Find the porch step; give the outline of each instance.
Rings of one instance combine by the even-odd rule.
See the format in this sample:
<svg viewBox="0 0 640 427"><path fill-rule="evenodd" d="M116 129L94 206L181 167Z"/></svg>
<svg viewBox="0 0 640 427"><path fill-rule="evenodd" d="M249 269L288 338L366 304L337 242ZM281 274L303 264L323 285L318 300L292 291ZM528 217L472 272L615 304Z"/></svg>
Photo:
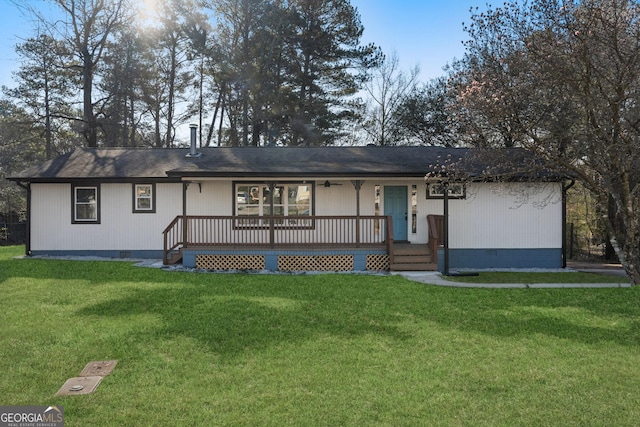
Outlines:
<svg viewBox="0 0 640 427"><path fill-rule="evenodd" d="M411 256L420 255L431 255L431 252L427 244L396 244L393 248L394 255L397 256L407 255Z"/></svg>
<svg viewBox="0 0 640 427"><path fill-rule="evenodd" d="M401 264L395 263L390 266L390 271L437 271L437 265L433 263L403 263Z"/></svg>
<svg viewBox="0 0 640 427"><path fill-rule="evenodd" d="M432 255L428 245L420 244L396 244L393 249L393 262L390 266L390 270L395 271L433 271L437 270L437 266L433 261Z"/></svg>
<svg viewBox="0 0 640 427"><path fill-rule="evenodd" d="M180 249L180 250L169 253L167 257L167 264L170 265L174 265L182 261L183 256L182 255L182 249Z"/></svg>
<svg viewBox="0 0 640 427"><path fill-rule="evenodd" d="M432 262L432 255L394 255L394 264L409 264L420 263L427 264Z"/></svg>

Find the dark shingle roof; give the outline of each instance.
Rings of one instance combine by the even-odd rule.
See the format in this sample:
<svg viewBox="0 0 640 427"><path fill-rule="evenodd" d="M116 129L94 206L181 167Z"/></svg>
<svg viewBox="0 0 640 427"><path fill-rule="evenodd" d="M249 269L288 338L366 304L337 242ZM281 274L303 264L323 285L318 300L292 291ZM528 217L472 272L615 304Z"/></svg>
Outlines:
<svg viewBox="0 0 640 427"><path fill-rule="evenodd" d="M200 149L201 157L187 157L188 149L127 149L119 148L97 149L80 148L8 178L15 181L44 182L60 182L85 179L120 181L138 179L176 180L182 177L259 177L281 176L302 177L338 177L381 176L423 177L437 164L441 164L445 159L454 162L469 156L471 149L418 146L396 146L392 147L357 146L353 147L224 147ZM479 173L483 165L470 161L467 172Z"/></svg>
<svg viewBox="0 0 640 427"><path fill-rule="evenodd" d="M195 158L186 157L187 149L95 149L81 148L14 175L9 179L27 181L59 181L71 179L109 179L150 178L218 176L237 177L289 175L302 176L337 176L382 175L423 176L431 159L451 150L434 147L367 147L226 147L201 149L202 156ZM460 148L460 155L465 152Z"/></svg>

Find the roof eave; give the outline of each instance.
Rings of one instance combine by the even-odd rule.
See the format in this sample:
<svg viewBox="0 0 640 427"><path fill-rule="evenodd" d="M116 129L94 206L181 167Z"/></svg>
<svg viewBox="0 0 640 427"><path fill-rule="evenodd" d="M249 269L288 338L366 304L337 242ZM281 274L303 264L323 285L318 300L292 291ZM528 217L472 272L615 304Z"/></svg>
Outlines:
<svg viewBox="0 0 640 427"><path fill-rule="evenodd" d="M424 172L405 173L389 172L294 172L245 172L241 173L233 172L188 172L170 171L166 173L170 177L178 177L183 179L188 178L245 178L266 177L270 178L283 177L289 177L293 178L302 177L307 178L311 177L344 178L379 177L384 178L396 177L401 178L407 177L410 178L420 178L424 177Z"/></svg>
<svg viewBox="0 0 640 427"><path fill-rule="evenodd" d="M37 183L59 183L82 182L94 182L117 183L129 183L150 182L154 182L158 183L163 182L180 182L180 179L175 177L7 177L7 180L16 182Z"/></svg>

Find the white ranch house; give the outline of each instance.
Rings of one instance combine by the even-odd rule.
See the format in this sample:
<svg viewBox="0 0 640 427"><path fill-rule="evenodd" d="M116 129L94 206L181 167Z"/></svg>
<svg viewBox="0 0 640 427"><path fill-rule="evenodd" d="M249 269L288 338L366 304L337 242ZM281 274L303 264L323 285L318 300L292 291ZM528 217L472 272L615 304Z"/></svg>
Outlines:
<svg viewBox="0 0 640 427"><path fill-rule="evenodd" d="M163 258L163 262L214 270L429 270L442 269L444 204L441 186L424 181L430 166L442 158L466 158L473 150L435 147L225 147L196 149L79 149L8 178L28 190L28 228L27 255L70 255L127 258ZM541 179L532 181L451 183L448 204L449 231L448 252L449 267L455 269L512 268L556 268L564 266L563 248L564 184L561 179Z"/></svg>

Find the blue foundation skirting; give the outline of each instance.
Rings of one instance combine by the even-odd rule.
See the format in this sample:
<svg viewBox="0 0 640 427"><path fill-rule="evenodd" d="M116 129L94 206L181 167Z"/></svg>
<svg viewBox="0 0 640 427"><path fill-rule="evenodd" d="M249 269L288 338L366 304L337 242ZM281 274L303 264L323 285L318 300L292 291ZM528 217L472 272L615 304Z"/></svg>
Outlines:
<svg viewBox="0 0 640 427"><path fill-rule="evenodd" d="M222 250L200 249L184 249L182 254L183 258L182 262L185 267L196 268L196 259L198 255L260 255L265 257L265 270L278 271L278 257L287 255L300 256L350 255L353 255L353 271L367 271L367 256L374 254L386 254L385 250L366 249L358 250L252 250L248 249L242 250Z"/></svg>
<svg viewBox="0 0 640 427"><path fill-rule="evenodd" d="M512 249L489 248L491 249L449 249L449 270L468 269L525 269L530 268L553 269L562 268L562 248ZM444 248L438 248L438 270L444 273Z"/></svg>

